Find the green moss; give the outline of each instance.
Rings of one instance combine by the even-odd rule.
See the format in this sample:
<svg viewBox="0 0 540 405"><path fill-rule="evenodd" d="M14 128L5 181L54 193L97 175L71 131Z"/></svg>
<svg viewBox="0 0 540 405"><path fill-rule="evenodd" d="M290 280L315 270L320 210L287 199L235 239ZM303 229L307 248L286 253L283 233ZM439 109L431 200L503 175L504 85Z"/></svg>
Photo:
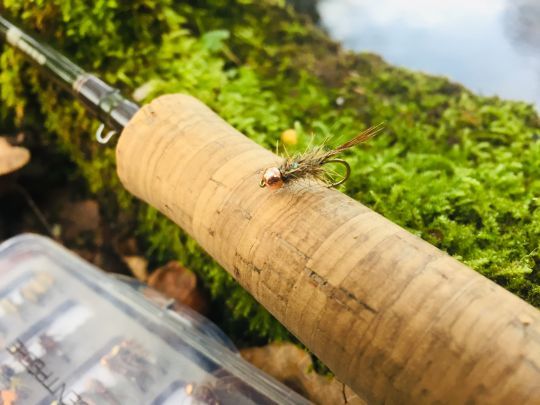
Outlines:
<svg viewBox="0 0 540 405"><path fill-rule="evenodd" d="M146 101L162 93L187 92L203 100L240 131L267 147L274 147L282 130L295 126L301 136L298 148L332 135L338 143L368 126L384 121L386 130L366 147L347 152L354 174L343 191L476 269L533 304L540 307L540 122L531 105L478 96L447 80L392 67L374 55L344 52L308 21L278 1L220 0L177 3L170 0L138 0L123 3L112 0L67 2L59 0L27 2L3 0L3 7L32 31L37 32L76 61L128 94L147 82L151 89ZM1 113L6 126L16 124L46 129L48 135L76 164L91 190L105 205L112 220L122 210L136 220L137 232L147 246L150 259L156 264L175 257L198 273L216 301L227 304L223 318L237 321L221 323L241 339L288 339L288 333L199 248L195 242L155 210L132 199L120 186L114 174L114 150L97 144L91 139L98 123L13 51L4 47L0 59Z"/></svg>

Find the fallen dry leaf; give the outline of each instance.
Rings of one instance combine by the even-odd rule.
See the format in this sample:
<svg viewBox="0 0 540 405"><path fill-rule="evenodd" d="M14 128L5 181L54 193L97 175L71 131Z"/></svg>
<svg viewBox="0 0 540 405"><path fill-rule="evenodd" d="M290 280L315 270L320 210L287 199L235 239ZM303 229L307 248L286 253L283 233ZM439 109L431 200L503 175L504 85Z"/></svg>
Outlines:
<svg viewBox="0 0 540 405"><path fill-rule="evenodd" d="M17 147L11 146L7 140L3 137L0 137L0 176L6 175L14 172L26 165L30 159L30 152L25 148L21 147Z"/></svg>
<svg viewBox="0 0 540 405"><path fill-rule="evenodd" d="M60 205L58 215L61 228L62 238L65 241L75 241L87 234L96 234L99 228L101 220L97 201L90 199L83 200L72 202L66 197ZM95 241L97 245L99 241Z"/></svg>
<svg viewBox="0 0 540 405"><path fill-rule="evenodd" d="M348 387L334 378L317 374L313 369L312 360L308 353L292 343L273 343L266 346L243 349L239 352L248 361L310 400L317 404L328 405L348 404L353 405L363 405L367 403L361 399Z"/></svg>
<svg viewBox="0 0 540 405"><path fill-rule="evenodd" d="M136 239L133 237L123 237L119 236L114 242L114 250L121 256L136 256L141 251L138 247Z"/></svg>
<svg viewBox="0 0 540 405"><path fill-rule="evenodd" d="M122 258L131 271L134 276L140 281L146 282L148 276L148 270L147 272L148 264L148 260L143 257L139 256L123 256Z"/></svg>
<svg viewBox="0 0 540 405"><path fill-rule="evenodd" d="M206 313L208 307L206 298L204 294L197 286L197 279L194 273L184 267L175 261L171 261L153 272L148 279L148 285L167 296L176 300L181 303L190 307L200 313Z"/></svg>

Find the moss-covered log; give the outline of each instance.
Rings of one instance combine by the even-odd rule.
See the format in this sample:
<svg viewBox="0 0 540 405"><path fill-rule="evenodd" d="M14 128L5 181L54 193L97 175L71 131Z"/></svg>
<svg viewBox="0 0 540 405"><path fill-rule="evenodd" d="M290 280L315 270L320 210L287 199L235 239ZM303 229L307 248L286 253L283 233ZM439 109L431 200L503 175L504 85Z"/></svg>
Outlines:
<svg viewBox="0 0 540 405"><path fill-rule="evenodd" d="M268 148L274 148L283 129L295 128L299 136L298 150L332 135L337 143L371 124L385 121L386 131L363 150L351 151L347 157L355 173L343 191L445 251L532 303L540 307L540 121L531 105L478 96L448 80L392 67L374 55L345 52L314 25L277 1L223 0L176 3L171 0L40 2L3 1L1 8L75 60L80 65L99 74L107 81L145 102L162 93L185 92L202 99L235 127ZM114 149L101 147L91 139L98 123L14 51L4 47L0 59L0 74L2 127L24 126L44 131L75 162L91 191L101 199L111 221L122 211L135 218L138 235L144 240L154 263L176 258L199 273L216 300L224 301L239 325L248 324L252 335L270 339L287 338L287 332L177 227L153 209L135 202L120 186L114 174Z"/></svg>

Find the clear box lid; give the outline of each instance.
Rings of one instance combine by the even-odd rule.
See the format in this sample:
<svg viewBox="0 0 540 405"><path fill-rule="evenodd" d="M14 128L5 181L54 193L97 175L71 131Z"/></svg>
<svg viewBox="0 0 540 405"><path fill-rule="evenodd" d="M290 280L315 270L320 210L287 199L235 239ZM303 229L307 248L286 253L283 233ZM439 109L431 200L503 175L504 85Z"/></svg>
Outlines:
<svg viewBox="0 0 540 405"><path fill-rule="evenodd" d="M21 235L0 244L0 404L104 404L150 404L154 405L203 404L271 404L277 403L308 404L307 400L244 361L214 325L189 311L174 312L153 303L127 284L106 274L49 239L34 235Z"/></svg>

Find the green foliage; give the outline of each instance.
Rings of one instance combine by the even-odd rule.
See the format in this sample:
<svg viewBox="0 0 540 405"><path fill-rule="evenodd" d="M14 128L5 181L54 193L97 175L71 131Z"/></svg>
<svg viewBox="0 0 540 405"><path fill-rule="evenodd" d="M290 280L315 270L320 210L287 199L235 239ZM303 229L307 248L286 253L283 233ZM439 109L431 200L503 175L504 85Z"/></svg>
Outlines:
<svg viewBox="0 0 540 405"><path fill-rule="evenodd" d="M374 55L343 52L319 30L279 1L219 0L175 3L171 0L99 1L68 1L58 0L26 2L3 0L3 8L78 62L128 94L140 87L145 102L162 93L185 92L200 98L238 129L266 147L274 148L282 130L295 126L300 136L299 149L333 134L336 144L372 124L385 122L386 130L366 147L347 152L354 174L343 191L461 260L533 304L540 307L540 122L531 105L477 96L445 79L391 67ZM198 273L216 301L223 304L235 322L231 327L236 336L246 337L244 326L257 339L290 339L285 330L200 249L194 241L154 209L134 201L120 186L114 174L114 152L91 141L97 124L69 98L12 50L5 48L0 56L1 115L22 125L45 128L51 139L76 163L90 190L104 202L111 220L123 210L136 220L137 230L154 264L176 258Z"/></svg>

